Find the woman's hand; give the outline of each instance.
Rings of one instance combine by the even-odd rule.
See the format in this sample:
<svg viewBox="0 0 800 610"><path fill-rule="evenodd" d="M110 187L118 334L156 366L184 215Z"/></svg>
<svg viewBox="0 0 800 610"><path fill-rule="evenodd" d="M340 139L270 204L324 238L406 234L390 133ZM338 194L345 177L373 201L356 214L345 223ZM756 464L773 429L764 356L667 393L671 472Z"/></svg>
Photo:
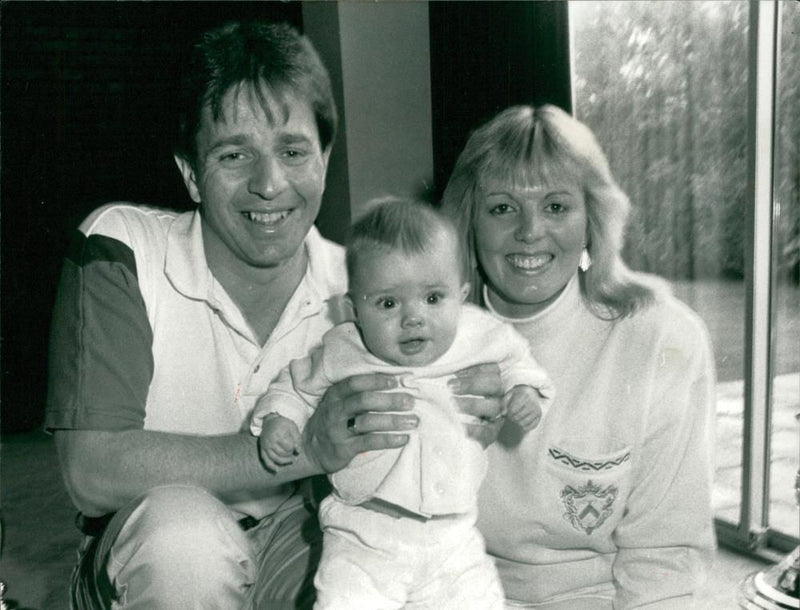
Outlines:
<svg viewBox="0 0 800 610"><path fill-rule="evenodd" d="M487 447L495 441L504 423L503 392L499 366L495 364L480 364L459 371L454 378L449 381L449 385L462 412L481 420L477 423L465 424L468 435Z"/></svg>
<svg viewBox="0 0 800 610"><path fill-rule="evenodd" d="M408 394L386 391L397 387L397 380L389 375L369 374L352 376L330 387L304 429L304 446L307 457L326 473L336 472L346 466L357 454L367 451L400 447L407 443L408 437L403 431L413 430L418 424L417 416L410 413L386 413L407 411L413 408L414 401Z"/></svg>

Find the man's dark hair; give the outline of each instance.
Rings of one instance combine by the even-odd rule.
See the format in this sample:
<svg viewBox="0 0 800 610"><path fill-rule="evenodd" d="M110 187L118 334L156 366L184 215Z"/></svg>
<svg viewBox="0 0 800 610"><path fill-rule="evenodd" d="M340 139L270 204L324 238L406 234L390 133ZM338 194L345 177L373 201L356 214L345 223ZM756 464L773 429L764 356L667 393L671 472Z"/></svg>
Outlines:
<svg viewBox="0 0 800 610"><path fill-rule="evenodd" d="M250 89L270 121L274 120L267 103L267 97L283 102L284 112L288 116L287 94L291 94L308 101L314 113L322 150L328 149L334 141L337 127L337 116L328 73L309 39L287 24L259 22L233 22L204 33L194 48L180 83L178 133L175 152L194 164L196 160L196 136L201 124L203 109L208 106L215 121L222 115L222 100L230 90Z"/></svg>

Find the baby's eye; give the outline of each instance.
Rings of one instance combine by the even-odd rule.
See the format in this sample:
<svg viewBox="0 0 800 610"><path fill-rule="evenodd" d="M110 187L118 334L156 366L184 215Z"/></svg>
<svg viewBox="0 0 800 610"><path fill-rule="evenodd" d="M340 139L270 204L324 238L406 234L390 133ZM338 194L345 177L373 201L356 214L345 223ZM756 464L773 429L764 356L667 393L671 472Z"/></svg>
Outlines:
<svg viewBox="0 0 800 610"><path fill-rule="evenodd" d="M397 304L395 299L391 297L383 297L377 300L377 304L380 308L388 310L395 308Z"/></svg>
<svg viewBox="0 0 800 610"><path fill-rule="evenodd" d="M440 292L434 292L429 294L426 298L427 304L434 305L439 303L445 296Z"/></svg>

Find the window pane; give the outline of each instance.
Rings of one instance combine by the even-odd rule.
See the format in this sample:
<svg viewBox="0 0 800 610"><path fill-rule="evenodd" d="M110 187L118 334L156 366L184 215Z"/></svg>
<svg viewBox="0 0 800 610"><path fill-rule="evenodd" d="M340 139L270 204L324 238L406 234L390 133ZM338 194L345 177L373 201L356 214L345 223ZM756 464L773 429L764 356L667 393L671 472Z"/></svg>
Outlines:
<svg viewBox="0 0 800 610"><path fill-rule="evenodd" d="M687 2L570 2L576 115L595 131L609 158L614 173L632 201L633 213L625 253L628 264L635 269L656 273L674 282L676 294L701 314L708 326L714 345L718 379L716 474L714 500L717 515L738 524L741 500L745 310L744 256L747 179L747 50L748 2Z"/></svg>
<svg viewBox="0 0 800 610"><path fill-rule="evenodd" d="M794 482L800 461L800 424L794 417L800 410L800 150L800 70L800 3L795 0L784 0L780 5L781 15L777 99L778 110L775 139L775 226L774 271L775 299L773 310L774 363L773 367L770 502L769 523L774 529L796 537L800 535L800 516L794 495Z"/></svg>

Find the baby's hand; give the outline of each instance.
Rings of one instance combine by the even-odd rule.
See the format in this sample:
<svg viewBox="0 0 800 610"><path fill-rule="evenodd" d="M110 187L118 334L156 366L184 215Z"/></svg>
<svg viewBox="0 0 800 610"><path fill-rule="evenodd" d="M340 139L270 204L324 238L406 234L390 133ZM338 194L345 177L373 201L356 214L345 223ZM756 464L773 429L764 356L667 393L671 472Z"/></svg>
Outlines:
<svg viewBox="0 0 800 610"><path fill-rule="evenodd" d="M542 411L540 405L543 399L538 390L531 386L523 385L517 385L504 395L503 403L508 417L518 424L525 432L532 430L538 425L542 415Z"/></svg>
<svg viewBox="0 0 800 610"><path fill-rule="evenodd" d="M264 417L262 424L262 429L259 440L259 451L261 459L266 467L273 471L277 471L281 466L285 466L294 462L301 444L301 434L296 424L291 420L276 413L271 413Z"/></svg>

